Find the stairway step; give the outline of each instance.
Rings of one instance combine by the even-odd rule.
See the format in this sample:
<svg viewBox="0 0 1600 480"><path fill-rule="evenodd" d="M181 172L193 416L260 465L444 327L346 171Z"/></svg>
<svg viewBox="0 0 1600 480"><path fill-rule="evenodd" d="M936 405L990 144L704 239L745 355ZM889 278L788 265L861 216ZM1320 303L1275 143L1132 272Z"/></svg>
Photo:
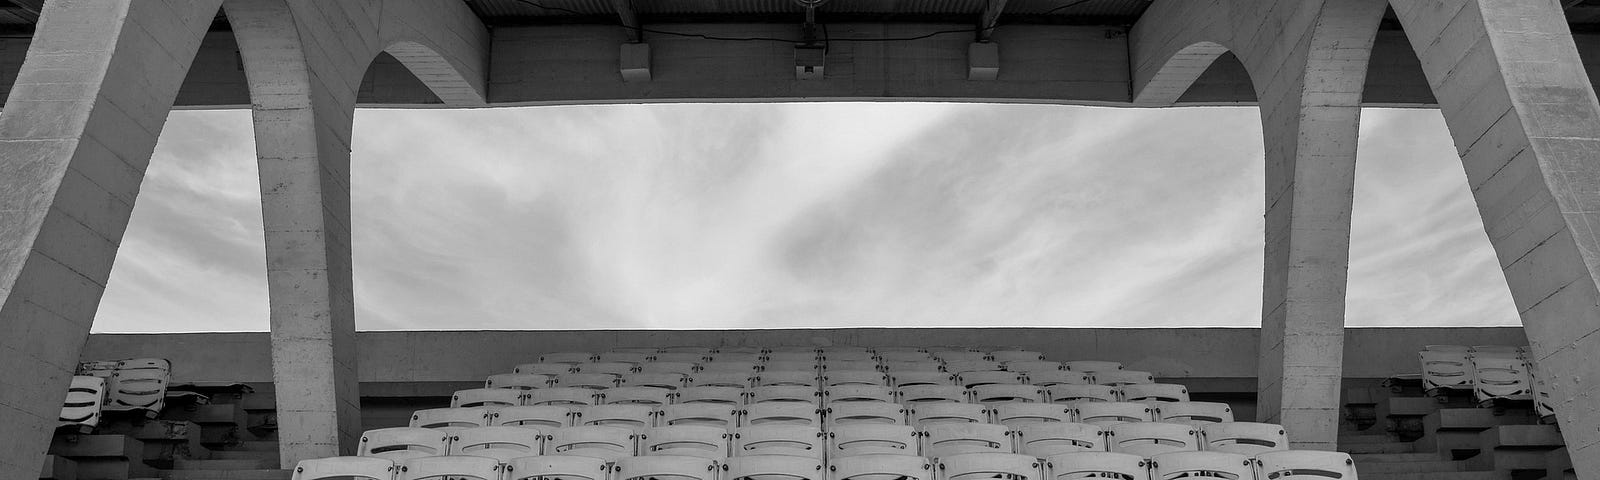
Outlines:
<svg viewBox="0 0 1600 480"><path fill-rule="evenodd" d="M1367 474L1358 470L1361 480L1511 480L1510 474L1506 472L1485 471L1481 472L1439 472L1417 473L1383 473Z"/></svg>
<svg viewBox="0 0 1600 480"><path fill-rule="evenodd" d="M1338 449L1343 452L1353 454L1379 454L1402 453L1415 453L1414 445L1409 442L1387 442L1385 443L1351 444L1351 445L1340 444Z"/></svg>
<svg viewBox="0 0 1600 480"><path fill-rule="evenodd" d="M172 470L159 472L160 478L166 480L290 480L292 470L269 469L258 469L256 470Z"/></svg>
<svg viewBox="0 0 1600 480"><path fill-rule="evenodd" d="M1384 434L1356 434L1352 435L1339 435L1338 440L1339 445L1358 444L1385 443L1397 442L1398 440L1395 436Z"/></svg>
<svg viewBox="0 0 1600 480"><path fill-rule="evenodd" d="M180 470L250 470L267 468L276 466L276 462L269 463L263 459L225 459L193 460L180 458L175 461L175 469Z"/></svg>
<svg viewBox="0 0 1600 480"><path fill-rule="evenodd" d="M241 450L212 450L210 459L221 460L236 460L255 459L277 463L280 457L277 452Z"/></svg>
<svg viewBox="0 0 1600 480"><path fill-rule="evenodd" d="M1436 453L1396 453L1356 454L1351 454L1352 459L1359 465L1367 463L1427 462L1444 460Z"/></svg>
<svg viewBox="0 0 1600 480"><path fill-rule="evenodd" d="M245 441L230 450L236 451L277 452L279 446L277 441Z"/></svg>
<svg viewBox="0 0 1600 480"><path fill-rule="evenodd" d="M1449 461L1438 460L1422 462L1364 463L1357 462L1356 466L1360 475L1364 477L1371 473L1417 473L1440 472L1461 472L1466 470L1465 463L1458 461Z"/></svg>

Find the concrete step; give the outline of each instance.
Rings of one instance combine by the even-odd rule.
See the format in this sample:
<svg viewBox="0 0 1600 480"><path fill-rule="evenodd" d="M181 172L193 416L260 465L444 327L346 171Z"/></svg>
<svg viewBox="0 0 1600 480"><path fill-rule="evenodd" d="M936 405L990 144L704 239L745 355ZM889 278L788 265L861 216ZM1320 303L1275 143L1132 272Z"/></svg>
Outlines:
<svg viewBox="0 0 1600 480"><path fill-rule="evenodd" d="M1443 460L1438 454L1432 453L1397 453L1383 454L1351 454L1352 459L1359 465L1369 462L1374 463L1422 462L1438 461Z"/></svg>
<svg viewBox="0 0 1600 480"><path fill-rule="evenodd" d="M274 441L243 441L229 450L236 451L247 451L274 452L278 452L278 442Z"/></svg>
<svg viewBox="0 0 1600 480"><path fill-rule="evenodd" d="M1414 462L1374 463L1370 462L1366 463L1357 462L1356 466L1360 475L1364 477L1371 473L1417 473L1440 472L1462 472L1467 470L1464 462L1436 460L1437 461Z"/></svg>
<svg viewBox="0 0 1600 480"><path fill-rule="evenodd" d="M1413 444L1408 442L1384 442L1386 443L1346 444L1339 445L1338 450L1346 453L1355 454L1380 454L1411 453L1415 452Z"/></svg>
<svg viewBox="0 0 1600 480"><path fill-rule="evenodd" d="M202 460L178 459L174 464L174 469L181 470L251 470L277 467L276 462L270 463L263 459L218 459Z"/></svg>
<svg viewBox="0 0 1600 480"><path fill-rule="evenodd" d="M158 472L160 479L167 480L290 480L292 470L264 469L256 470L171 470Z"/></svg>
<svg viewBox="0 0 1600 480"><path fill-rule="evenodd" d="M1338 440L1339 445L1361 444L1382 443L1397 442L1398 440L1395 436L1386 434L1353 434L1349 435L1339 435Z"/></svg>
<svg viewBox="0 0 1600 480"><path fill-rule="evenodd" d="M1364 472L1360 472L1358 467L1358 474L1362 480L1511 480L1511 474L1503 472L1486 471L1480 472L1439 472L1417 473L1382 473L1368 474Z"/></svg>
<svg viewBox="0 0 1600 480"><path fill-rule="evenodd" d="M211 452L210 458L217 460L238 460L253 459L267 461L277 463L280 457L277 452L240 450L223 450L217 451L215 450Z"/></svg>

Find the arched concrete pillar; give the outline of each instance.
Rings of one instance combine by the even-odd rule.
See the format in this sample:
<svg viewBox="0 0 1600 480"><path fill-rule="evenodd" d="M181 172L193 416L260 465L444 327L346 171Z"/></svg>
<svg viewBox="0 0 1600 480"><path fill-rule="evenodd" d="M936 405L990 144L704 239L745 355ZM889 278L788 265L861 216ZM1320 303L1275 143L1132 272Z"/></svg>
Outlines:
<svg viewBox="0 0 1600 480"><path fill-rule="evenodd" d="M1580 478L1600 479L1600 285L1600 105L1577 51L1559 2L1552 0L1407 0L1391 2L1418 56L1456 144L1487 233L1499 259L1541 371L1552 388L1562 432Z"/></svg>
<svg viewBox="0 0 1600 480"><path fill-rule="evenodd" d="M177 92L221 0L60 0L46 3L34 37L0 120L0 285L0 403L0 478L36 478L82 348L86 339L149 160Z"/></svg>
<svg viewBox="0 0 1600 480"><path fill-rule="evenodd" d="M1356 150L1362 92L1370 51L1385 7L1384 0L1343 0L1288 2L1265 0L1221 0L1210 2L1172 0L1156 2L1134 29L1134 100L1153 105L1172 104L1227 46L1243 62L1255 85L1262 116L1266 160L1265 237L1262 321L1258 384L1258 421L1284 424L1294 448L1331 449L1336 448L1344 333L1344 314Z"/></svg>
<svg viewBox="0 0 1600 480"><path fill-rule="evenodd" d="M352 453L361 432L351 252L350 155L357 90L371 60L388 47L448 104L462 106L484 105L488 33L463 3L438 0L339 1L303 0L227 0L224 7L239 43L250 90L263 205L281 465L288 469L300 460Z"/></svg>

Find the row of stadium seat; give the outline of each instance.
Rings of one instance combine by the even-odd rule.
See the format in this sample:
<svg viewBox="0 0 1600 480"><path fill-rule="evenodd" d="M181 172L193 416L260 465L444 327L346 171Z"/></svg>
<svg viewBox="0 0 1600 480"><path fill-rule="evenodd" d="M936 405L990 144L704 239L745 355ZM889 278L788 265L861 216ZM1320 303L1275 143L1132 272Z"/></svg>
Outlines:
<svg viewBox="0 0 1600 480"><path fill-rule="evenodd" d="M170 378L171 363L164 359L142 358L116 361L94 361L80 363L72 380L59 416L60 426L92 428L98 426L102 413L144 411L147 416L153 416L164 408L165 399Z"/></svg>
<svg viewBox="0 0 1600 480"><path fill-rule="evenodd" d="M485 480L520 480L558 478L582 480L622 480L672 478L699 480L753 480L773 478L804 480L969 480L995 478L1015 480L1065 480L1095 478L1134 480L1193 478L1224 478L1240 480L1357 479L1356 471L1349 456L1338 452L1308 451L1274 451L1252 457L1220 452L1173 452L1150 457L1110 452L1085 452L1064 454L1043 460L1020 455L977 453L934 459L905 455L866 455L843 458L826 464L813 458L782 455L766 455L732 458L724 462L699 457L666 455L625 457L609 463L603 459L578 456L522 456L505 461L481 456L432 456L393 460L371 457L342 457L302 461L293 472L292 480L314 480L355 477L383 480L415 480L446 477Z"/></svg>
<svg viewBox="0 0 1600 480"><path fill-rule="evenodd" d="M572 426L612 425L635 429L676 425L706 425L730 430L738 427L773 425L801 425L826 429L855 424L885 424L923 426L945 423L982 423L1009 426L1048 422L1075 422L1098 425L1131 422L1159 422L1195 424L1234 422L1233 410L1223 402L1081 402L1069 405L1040 403L1002 403L989 405L968 403L927 403L908 406L884 402L837 402L823 405L801 402L770 402L741 406L706 403L665 405L619 404L570 407L549 405L529 406L436 408L414 411L409 426L450 430L486 426L529 426L549 428Z"/></svg>
<svg viewBox="0 0 1600 480"><path fill-rule="evenodd" d="M801 385L815 386L866 385L899 386L924 385L954 385L973 386L994 383L1027 384L1046 386L1062 384L1093 385L1122 385L1156 383L1153 374L1143 371L1119 370L1090 373L1063 370L1022 372L998 370L966 370L955 373L940 371L895 372L889 373L872 370L842 370L821 372L805 370L776 370L757 373L745 372L716 372L704 371L693 373L669 372L597 373L518 373L490 375L485 382L486 387L527 389L560 387L603 389L621 386L651 386L672 389L699 386L730 386L735 387Z"/></svg>
<svg viewBox="0 0 1600 480"><path fill-rule="evenodd" d="M1536 380L1537 365L1527 347L1490 346L1427 345L1419 354L1422 367L1422 381L1424 390L1431 395L1445 394L1451 391L1470 392L1480 404L1488 405L1498 401L1531 401L1541 417L1551 417L1555 415L1548 388Z"/></svg>
<svg viewBox="0 0 1600 480"><path fill-rule="evenodd" d="M980 349L957 350L895 349L894 350L857 348L839 349L735 349L683 348L670 351L614 351L600 353L584 352L562 352L545 354L539 358L539 362L556 363L617 362L642 363L657 361L680 362L735 361L763 362L768 361L846 361L875 360L887 362L933 360L946 361L971 361L982 360L1003 362L1044 360L1044 354L1036 351L1017 349L984 350Z"/></svg>
<svg viewBox="0 0 1600 480"><path fill-rule="evenodd" d="M987 403L1016 402L1065 403L1080 401L1186 401L1190 399L1187 388L1179 384L1134 384L1118 386L1061 384L1044 387L1026 384L988 384L973 386L917 384L892 388L878 385L841 385L824 388L796 385L774 385L748 388L717 386L688 387L679 389L645 386L598 389L563 387L537 389L485 388L458 390L452 396L451 407L479 406L637 404L657 405L696 403L754 404L772 402L807 402L870 401L911 404L928 402Z"/></svg>
<svg viewBox="0 0 1600 480"><path fill-rule="evenodd" d="M655 360L640 362L611 361L599 362L542 362L519 364L514 369L515 373L551 375L574 373L597 373L617 375L632 373L676 373L691 374L702 372L821 371L861 370L891 372L941 372L956 373L968 371L999 370L1021 373L1055 371L1065 371L1087 373L1108 373L1125 369L1119 363L1099 361L1079 361L1059 362L1040 360L1024 360L1000 361L977 359L947 360L929 358L921 360L827 359L774 360L768 359L749 360L693 359Z"/></svg>

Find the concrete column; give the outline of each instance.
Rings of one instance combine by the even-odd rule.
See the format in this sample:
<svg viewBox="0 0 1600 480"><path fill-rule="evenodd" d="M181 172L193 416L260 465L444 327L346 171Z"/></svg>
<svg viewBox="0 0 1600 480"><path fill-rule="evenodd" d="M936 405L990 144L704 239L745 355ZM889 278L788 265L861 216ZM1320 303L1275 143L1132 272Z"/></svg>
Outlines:
<svg viewBox="0 0 1600 480"><path fill-rule="evenodd" d="M1392 2L1444 113L1490 239L1496 251L1540 367L1552 387L1561 429L1580 479L1600 479L1600 336L1600 274L1600 132L1600 105L1577 52L1559 2L1552 0L1409 0Z"/></svg>
<svg viewBox="0 0 1600 480"><path fill-rule="evenodd" d="M1336 447L1344 332L1344 314L1355 162L1361 99L1370 52L1385 5L1383 0L1280 2L1264 0L1214 0L1206 2L1170 1L1156 3L1135 28L1135 102L1157 105L1172 104L1227 47L1246 65L1257 93L1264 129L1266 171L1264 279L1257 421L1284 424L1294 448L1331 450Z"/></svg>
<svg viewBox="0 0 1600 480"><path fill-rule="evenodd" d="M0 426L0 478L36 478L69 382L96 311L146 167L173 101L220 0L60 0L46 3L38 29L0 119L0 333Z"/></svg>

